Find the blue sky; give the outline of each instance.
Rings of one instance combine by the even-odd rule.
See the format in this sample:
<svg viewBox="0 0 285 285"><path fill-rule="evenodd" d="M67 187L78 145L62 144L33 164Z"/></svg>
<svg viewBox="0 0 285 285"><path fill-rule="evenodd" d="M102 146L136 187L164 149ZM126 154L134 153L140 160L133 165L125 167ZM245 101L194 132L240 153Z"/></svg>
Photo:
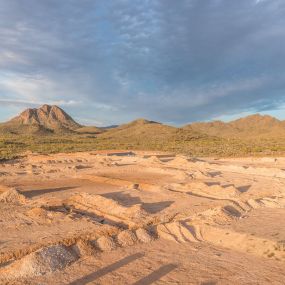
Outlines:
<svg viewBox="0 0 285 285"><path fill-rule="evenodd" d="M27 107L36 107L44 103L60 105L82 124L106 125L125 122L141 117L176 125L181 125L194 121L217 119L233 119L244 115L258 112L273 115L285 120L285 0L98 0L0 0L0 122L8 119Z"/></svg>

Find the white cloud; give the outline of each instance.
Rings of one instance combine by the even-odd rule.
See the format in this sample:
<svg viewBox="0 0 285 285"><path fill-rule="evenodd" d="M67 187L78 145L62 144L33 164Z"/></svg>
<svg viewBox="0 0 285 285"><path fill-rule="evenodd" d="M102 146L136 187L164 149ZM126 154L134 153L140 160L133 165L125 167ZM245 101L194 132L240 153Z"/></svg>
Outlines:
<svg viewBox="0 0 285 285"><path fill-rule="evenodd" d="M35 106L47 104L52 105L67 106L71 106L81 104L81 102L79 101L70 100L68 101L61 100L55 101L50 101L32 100L31 100L11 99L13 98L9 99L8 98L4 99L0 98L0 104L3 105L20 105L26 106L30 105Z"/></svg>
<svg viewBox="0 0 285 285"><path fill-rule="evenodd" d="M3 65L3 66L9 64L17 64L15 63L22 64L28 64L27 58L26 60L21 54L13 52L14 51L0 51L0 66Z"/></svg>
<svg viewBox="0 0 285 285"><path fill-rule="evenodd" d="M8 94L12 94L21 98L26 98L36 100L39 95L51 91L54 87L54 83L50 80L41 76L30 76L26 75L26 76L15 74L6 74L0 74L0 90L4 91Z"/></svg>
<svg viewBox="0 0 285 285"><path fill-rule="evenodd" d="M174 91L167 90L163 91L164 95L160 95L157 102L161 102L161 105L165 105L165 107L175 106L176 107L184 107L192 108L201 107L215 102L217 99L225 97L230 97L240 92L251 92L258 89L263 87L270 80L267 78L262 77L258 78L255 78L239 80L227 82L219 82L206 85L202 87L194 88L181 88Z"/></svg>

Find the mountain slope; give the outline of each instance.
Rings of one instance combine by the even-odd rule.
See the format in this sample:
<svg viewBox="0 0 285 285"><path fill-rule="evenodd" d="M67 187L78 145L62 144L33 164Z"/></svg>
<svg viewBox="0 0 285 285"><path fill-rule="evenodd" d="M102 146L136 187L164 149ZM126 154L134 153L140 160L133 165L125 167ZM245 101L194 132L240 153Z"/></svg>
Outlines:
<svg viewBox="0 0 285 285"><path fill-rule="evenodd" d="M228 138L239 138L243 139L260 138L274 138L285 137L285 122L272 117L267 115L263 116L258 114L255 114L227 123L220 121L216 121L205 123L197 123L189 124L183 128L187 130L192 130L213 136Z"/></svg>
<svg viewBox="0 0 285 285"><path fill-rule="evenodd" d="M102 134L98 135L98 139L109 147L118 148L125 148L161 150L172 150L180 148L185 144L188 144L194 142L199 142L208 138L210 142L214 139L205 134L201 134L192 130L186 130L143 119L139 119L132 122L125 124L113 129L108 130Z"/></svg>
<svg viewBox="0 0 285 285"><path fill-rule="evenodd" d="M110 138L139 138L143 136L150 136L151 138L155 138L163 136L167 136L172 134L175 133L176 128L174 127L164 125L156 122L150 121L143 119L138 119L136 120L126 124L121 125L116 128L110 129L101 135L101 137Z"/></svg>
<svg viewBox="0 0 285 285"><path fill-rule="evenodd" d="M24 111L19 115L7 122L0 125L0 131L6 133L42 133L59 132L74 131L82 126L76 122L65 112L60 108L56 106L44 105L39 108L29 109Z"/></svg>
<svg viewBox="0 0 285 285"><path fill-rule="evenodd" d="M195 123L179 128L143 119L139 119L117 127L107 128L86 127L78 124L59 107L45 105L37 109L28 109L10 121L0 125L0 159L10 159L26 151L33 151L43 153L86 151L104 149L123 150L121 149L167 151L197 156L231 156L285 154L285 122L269 116L254 115L227 123L219 121L207 123Z"/></svg>

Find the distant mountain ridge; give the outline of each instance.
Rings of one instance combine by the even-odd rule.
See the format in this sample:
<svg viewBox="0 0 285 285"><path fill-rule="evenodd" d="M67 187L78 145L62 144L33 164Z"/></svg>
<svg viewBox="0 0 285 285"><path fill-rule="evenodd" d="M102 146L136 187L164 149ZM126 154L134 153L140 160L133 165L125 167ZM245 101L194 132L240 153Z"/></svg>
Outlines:
<svg viewBox="0 0 285 285"><path fill-rule="evenodd" d="M267 115L254 114L249 116L232 121L227 123L221 121L205 122L193 123L185 126L184 129L190 129L213 136L226 137L226 138L233 137L243 137L241 138L249 137L247 138L256 137L264 137L268 136L273 137L285 136L285 121L281 121L271 116Z"/></svg>
<svg viewBox="0 0 285 285"><path fill-rule="evenodd" d="M274 138L285 137L285 121L281 121L271 116L258 114L252 115L229 122L216 121L192 123L180 128L170 126L157 122L144 119L138 119L126 124L104 128L100 128L93 126L84 126L78 123L69 115L63 110L57 106L44 105L38 108L27 109L19 115L7 122L0 124L0 133L21 134L31 134L74 133L79 135L86 134L96 134L106 139L119 140L139 140L144 138L157 139L162 143L164 139L189 140L198 137L241 138L241 139L264 138Z"/></svg>

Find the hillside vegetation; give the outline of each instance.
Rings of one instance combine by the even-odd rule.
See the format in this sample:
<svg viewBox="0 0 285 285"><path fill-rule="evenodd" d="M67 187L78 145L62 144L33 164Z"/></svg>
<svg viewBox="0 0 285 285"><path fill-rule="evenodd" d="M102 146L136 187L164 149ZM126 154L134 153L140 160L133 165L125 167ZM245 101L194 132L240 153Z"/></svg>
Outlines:
<svg viewBox="0 0 285 285"><path fill-rule="evenodd" d="M275 138L285 138L285 122L277 119L273 117L266 115L264 116L257 114L246 117L227 123L220 121L215 121L207 123L195 123L185 126L184 129L193 130L213 136L217 136L226 138L251 139L260 138L264 139Z"/></svg>
<svg viewBox="0 0 285 285"><path fill-rule="evenodd" d="M254 115L228 123L221 122L199 123L190 124L182 128L178 128L147 120L139 119L127 124L112 128L85 127L77 123L61 109L55 106L45 105L38 109L28 109L19 116L6 123L0 124L0 159L8 159L17 157L28 151L46 154L60 152L71 152L110 149L156 150L180 153L196 156L246 156L283 155L285 151L285 123L269 116Z"/></svg>

